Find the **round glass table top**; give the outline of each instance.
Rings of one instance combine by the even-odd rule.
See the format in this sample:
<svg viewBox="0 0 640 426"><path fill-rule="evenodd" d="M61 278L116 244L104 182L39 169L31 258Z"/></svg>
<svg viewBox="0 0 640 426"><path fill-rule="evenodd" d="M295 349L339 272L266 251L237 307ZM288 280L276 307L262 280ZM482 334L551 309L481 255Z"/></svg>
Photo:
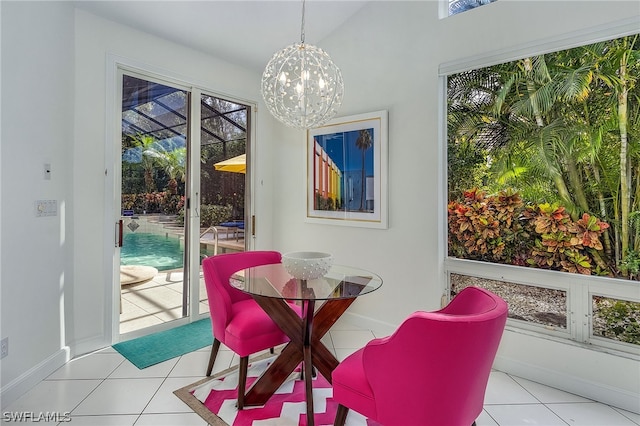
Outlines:
<svg viewBox="0 0 640 426"><path fill-rule="evenodd" d="M381 287L383 280L376 274L362 269L340 265L333 265L323 277L308 280L296 279L287 272L282 264L278 263L248 268L234 273L230 278L230 285L247 293L261 296L292 300L322 300L352 298L372 292Z"/></svg>

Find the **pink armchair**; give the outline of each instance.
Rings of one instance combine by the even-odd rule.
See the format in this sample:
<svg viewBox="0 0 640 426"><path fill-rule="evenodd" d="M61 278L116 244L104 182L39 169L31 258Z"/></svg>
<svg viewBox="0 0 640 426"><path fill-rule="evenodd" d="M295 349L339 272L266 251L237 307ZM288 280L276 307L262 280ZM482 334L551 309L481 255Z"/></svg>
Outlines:
<svg viewBox="0 0 640 426"><path fill-rule="evenodd" d="M243 409L249 355L265 350L289 341L288 337L257 303L251 296L233 287L229 283L230 276L237 271L250 267L281 262L281 253L274 251L249 251L237 253L222 254L203 259L202 265L210 309L212 328L214 338L206 375L210 376L221 342L228 347L240 357L238 396L238 410ZM292 309L299 313L300 307L292 305Z"/></svg>
<svg viewBox="0 0 640 426"><path fill-rule="evenodd" d="M444 309L433 312L416 312L410 315L391 336L372 340L368 344L345 359L332 373L333 397L339 404L335 425L344 425L349 408L361 414L386 426L398 425L445 426L471 426L482 411L486 387L491 369L506 322L508 311L506 302L491 292L474 286L463 289Z"/></svg>

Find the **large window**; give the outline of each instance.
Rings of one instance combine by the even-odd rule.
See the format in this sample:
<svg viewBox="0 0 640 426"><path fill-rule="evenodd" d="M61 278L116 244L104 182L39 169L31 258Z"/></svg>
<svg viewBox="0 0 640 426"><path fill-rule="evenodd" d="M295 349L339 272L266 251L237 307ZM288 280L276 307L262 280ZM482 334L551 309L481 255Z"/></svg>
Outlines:
<svg viewBox="0 0 640 426"><path fill-rule="evenodd" d="M640 273L640 83L640 37L636 34L602 42L447 75L448 266L450 287L453 293L467 285L479 285L492 289L509 301L511 323L567 336L575 340L635 351L640 343L640 303L637 279ZM513 273L513 279L505 279L504 264L516 270L528 269L527 274ZM462 266L466 261L479 264L477 268Z"/></svg>
<svg viewBox="0 0 640 426"><path fill-rule="evenodd" d="M448 0L448 14L449 16L461 13L496 1L497 0Z"/></svg>

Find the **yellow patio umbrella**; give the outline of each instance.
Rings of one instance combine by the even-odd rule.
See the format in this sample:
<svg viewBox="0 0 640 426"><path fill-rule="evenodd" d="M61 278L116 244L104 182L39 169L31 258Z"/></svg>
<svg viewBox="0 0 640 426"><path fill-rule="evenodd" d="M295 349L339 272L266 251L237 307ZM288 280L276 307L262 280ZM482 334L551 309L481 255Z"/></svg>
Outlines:
<svg viewBox="0 0 640 426"><path fill-rule="evenodd" d="M215 170L239 173L246 173L246 153L241 155L237 156L214 164Z"/></svg>

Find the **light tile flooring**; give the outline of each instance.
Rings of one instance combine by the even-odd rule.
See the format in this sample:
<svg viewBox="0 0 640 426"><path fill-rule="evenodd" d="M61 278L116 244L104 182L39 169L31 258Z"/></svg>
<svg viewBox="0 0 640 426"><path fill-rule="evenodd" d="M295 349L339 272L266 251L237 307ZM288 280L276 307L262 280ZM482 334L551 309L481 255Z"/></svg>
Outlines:
<svg viewBox="0 0 640 426"><path fill-rule="evenodd" d="M95 353L73 359L12 404L3 408L2 425L11 413L31 412L36 414L45 412L70 413L71 426L97 425L176 426L207 425L171 392L202 378L207 364L210 348L205 348L140 371L110 347ZM492 371L487 389L484 410L476 422L478 426L556 425L597 426L640 426L640 415L632 413L497 371ZM376 336L370 331L355 328L340 322L323 338L324 342L340 360ZM214 372L223 370L237 363L238 359L231 351L221 348L214 367ZM42 425L68 424L40 421Z"/></svg>

